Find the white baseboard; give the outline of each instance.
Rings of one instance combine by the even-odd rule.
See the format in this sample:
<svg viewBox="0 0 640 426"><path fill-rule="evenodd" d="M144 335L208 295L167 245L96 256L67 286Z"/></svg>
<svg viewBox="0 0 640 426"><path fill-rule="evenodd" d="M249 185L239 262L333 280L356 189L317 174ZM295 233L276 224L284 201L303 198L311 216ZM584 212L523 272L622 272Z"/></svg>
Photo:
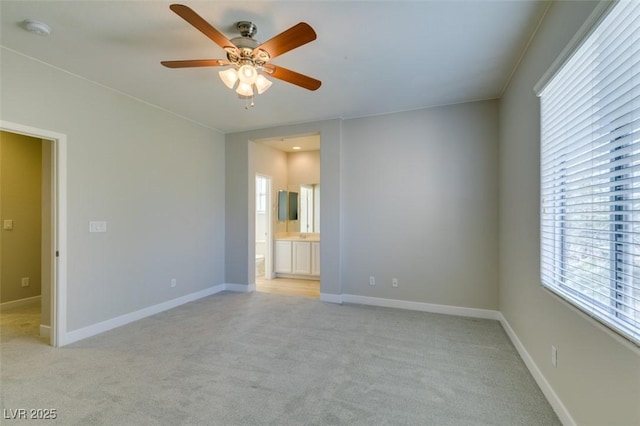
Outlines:
<svg viewBox="0 0 640 426"><path fill-rule="evenodd" d="M223 291L246 292L246 293L255 291L255 284L246 285L236 284L222 284L197 292L193 293L130 313L76 330L65 333L61 336L59 346L63 346L107 331L141 319L176 307Z"/></svg>
<svg viewBox="0 0 640 426"><path fill-rule="evenodd" d="M45 337L47 338L51 336L51 327L46 325L40 325L40 337Z"/></svg>
<svg viewBox="0 0 640 426"><path fill-rule="evenodd" d="M486 319L499 320L501 315L498 311L445 305L390 299L346 294L342 296L342 302L375 306L396 308L410 310L459 316Z"/></svg>
<svg viewBox="0 0 640 426"><path fill-rule="evenodd" d="M155 305L111 319L63 334L60 338L59 346L63 346L107 331L147 317L176 307L223 291L227 288L224 283L203 290Z"/></svg>
<svg viewBox="0 0 640 426"><path fill-rule="evenodd" d="M577 425L570 413L544 376L525 348L504 316L499 311L499 321L515 347L525 364L548 401L564 426L573 426Z"/></svg>
<svg viewBox="0 0 640 426"><path fill-rule="evenodd" d="M342 304L343 300L342 299L342 295L338 294L337 294L320 293L320 301L339 304Z"/></svg>
<svg viewBox="0 0 640 426"><path fill-rule="evenodd" d="M226 292L227 291L246 293L254 292L256 289L256 285L254 284L237 284L228 283L224 284Z"/></svg>
<svg viewBox="0 0 640 426"><path fill-rule="evenodd" d="M35 296L31 297L8 302L2 303L0 305L0 311L2 311L20 307L29 305L34 304L41 303L41 296Z"/></svg>

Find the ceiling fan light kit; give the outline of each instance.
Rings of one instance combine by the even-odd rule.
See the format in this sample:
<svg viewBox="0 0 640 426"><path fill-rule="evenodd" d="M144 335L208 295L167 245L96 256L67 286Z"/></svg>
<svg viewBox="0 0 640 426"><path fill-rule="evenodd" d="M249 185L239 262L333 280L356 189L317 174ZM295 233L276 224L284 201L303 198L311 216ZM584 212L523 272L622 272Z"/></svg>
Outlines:
<svg viewBox="0 0 640 426"><path fill-rule="evenodd" d="M238 76L237 72L234 68L230 68L219 72L219 75L224 84L230 89L234 88L235 84L238 80Z"/></svg>
<svg viewBox="0 0 640 426"><path fill-rule="evenodd" d="M231 90L235 89L240 98L252 100L246 106L253 106L253 98L255 94L262 94L271 87L272 83L265 75L311 90L316 90L322 85L320 81L302 74L269 63L270 60L276 57L316 39L316 33L308 24L301 22L276 36L264 43L257 42L253 37L257 32L257 26L251 22L243 21L236 23L236 28L241 35L230 40L187 6L173 3L169 8L225 50L227 59L206 59L194 60L162 61L161 64L170 68L180 68L222 66L232 66L218 73L221 80Z"/></svg>
<svg viewBox="0 0 640 426"><path fill-rule="evenodd" d="M271 87L272 83L272 82L265 78L262 74L258 74L258 75L254 84L255 84L258 94L261 94Z"/></svg>

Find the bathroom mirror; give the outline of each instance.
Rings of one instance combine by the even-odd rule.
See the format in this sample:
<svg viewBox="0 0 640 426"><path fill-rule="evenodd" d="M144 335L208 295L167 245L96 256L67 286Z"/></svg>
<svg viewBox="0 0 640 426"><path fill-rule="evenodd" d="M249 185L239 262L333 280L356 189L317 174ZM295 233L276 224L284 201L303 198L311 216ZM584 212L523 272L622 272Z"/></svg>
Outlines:
<svg viewBox="0 0 640 426"><path fill-rule="evenodd" d="M288 219L291 220L297 221L298 219L298 193L296 192L289 192L288 196L289 200L288 207Z"/></svg>
<svg viewBox="0 0 640 426"><path fill-rule="evenodd" d="M283 190L279 190L281 191L278 191L278 221L285 221L288 219L287 212L288 199L287 196L287 191Z"/></svg>
<svg viewBox="0 0 640 426"><path fill-rule="evenodd" d="M283 190L279 190L277 200L278 209L277 213L278 221L283 222L287 222L287 232L320 233L320 184L303 184L301 185L288 185L288 191Z"/></svg>

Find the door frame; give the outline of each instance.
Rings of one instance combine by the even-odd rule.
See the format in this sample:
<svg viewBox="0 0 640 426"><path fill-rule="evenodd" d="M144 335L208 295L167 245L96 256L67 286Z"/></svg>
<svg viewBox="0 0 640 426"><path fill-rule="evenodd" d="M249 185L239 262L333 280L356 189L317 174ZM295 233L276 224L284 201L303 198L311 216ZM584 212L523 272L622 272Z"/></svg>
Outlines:
<svg viewBox="0 0 640 426"><path fill-rule="evenodd" d="M267 224L266 228L265 247L265 257L264 261L265 269L265 278L270 279L274 279L273 266L273 241L272 232L273 234L272 213L273 205L271 197L272 191L272 177L261 173L256 173L255 177L256 181L258 177L265 179L267 183L266 188L266 220ZM256 209L254 209L254 223L257 212ZM257 188L256 193L257 195Z"/></svg>
<svg viewBox="0 0 640 426"><path fill-rule="evenodd" d="M52 184L51 233L51 263L52 267L51 286L51 316L50 321L51 327L50 344L55 347L63 346L66 342L67 284L67 138L65 134L21 124L0 120L0 130L46 140L53 142L51 180Z"/></svg>

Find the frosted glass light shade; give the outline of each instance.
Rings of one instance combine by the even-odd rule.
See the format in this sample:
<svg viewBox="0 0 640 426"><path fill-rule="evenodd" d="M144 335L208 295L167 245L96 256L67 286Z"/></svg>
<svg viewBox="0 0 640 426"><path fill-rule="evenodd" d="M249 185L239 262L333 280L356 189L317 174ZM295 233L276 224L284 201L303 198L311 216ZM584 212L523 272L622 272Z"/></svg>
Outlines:
<svg viewBox="0 0 640 426"><path fill-rule="evenodd" d="M239 95L248 97L253 96L253 90L252 85L241 81L238 86L239 87L235 90Z"/></svg>
<svg viewBox="0 0 640 426"><path fill-rule="evenodd" d="M261 94L265 92L272 84L272 82L267 79L261 74L259 74L256 79L255 84L258 94Z"/></svg>
<svg viewBox="0 0 640 426"><path fill-rule="evenodd" d="M253 66L249 65L244 65L239 68L238 73L239 78L242 83L246 83L250 85L255 83L256 79L258 75L256 70Z"/></svg>
<svg viewBox="0 0 640 426"><path fill-rule="evenodd" d="M230 89L234 89L233 88L235 84L238 79L238 74L236 70L232 68L225 70L219 72L219 75L224 84Z"/></svg>

